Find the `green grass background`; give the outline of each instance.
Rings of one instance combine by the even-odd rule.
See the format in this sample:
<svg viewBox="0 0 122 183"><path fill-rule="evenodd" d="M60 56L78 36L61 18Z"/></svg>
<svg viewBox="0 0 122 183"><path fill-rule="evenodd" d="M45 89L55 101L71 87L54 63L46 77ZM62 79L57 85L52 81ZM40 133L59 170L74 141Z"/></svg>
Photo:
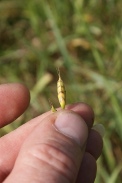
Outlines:
<svg viewBox="0 0 122 183"><path fill-rule="evenodd" d="M56 68L59 67L61 72L62 78L66 86L67 96L67 103L72 103L82 101L91 105L95 113L95 123L101 123L105 126L106 132L104 139L104 146L102 155L98 162L98 170L95 183L121 183L122 177L122 1L120 0L73 0L65 1L54 0L50 1L46 0L1 0L0 3L0 83L15 82L20 82L25 84L31 91L31 99L30 106L24 114L13 123L1 129L0 133L3 135L13 130L28 120L46 111L50 110L48 99L50 99L57 108L59 106L57 98L56 87L56 83L58 78Z"/></svg>

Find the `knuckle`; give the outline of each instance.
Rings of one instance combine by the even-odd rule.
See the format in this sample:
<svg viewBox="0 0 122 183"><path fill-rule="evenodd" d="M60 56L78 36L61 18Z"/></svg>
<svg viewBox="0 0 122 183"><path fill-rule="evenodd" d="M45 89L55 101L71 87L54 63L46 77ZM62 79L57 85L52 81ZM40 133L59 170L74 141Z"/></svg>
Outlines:
<svg viewBox="0 0 122 183"><path fill-rule="evenodd" d="M36 145L36 147L32 149L31 154L35 159L41 163L39 164L43 164L43 166L48 166L49 169L50 167L50 171L54 171L62 176L68 180L70 180L70 181L76 177L75 173L76 171L76 166L73 160L60 149L52 145L43 143L45 144L42 144ZM72 168L73 166L73 170Z"/></svg>

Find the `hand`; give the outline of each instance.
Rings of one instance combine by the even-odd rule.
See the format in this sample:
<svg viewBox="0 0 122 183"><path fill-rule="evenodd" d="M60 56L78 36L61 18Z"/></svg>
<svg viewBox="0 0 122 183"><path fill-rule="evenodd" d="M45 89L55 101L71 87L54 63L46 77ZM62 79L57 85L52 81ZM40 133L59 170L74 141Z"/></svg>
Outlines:
<svg viewBox="0 0 122 183"><path fill-rule="evenodd" d="M102 139L98 132L92 129L91 128L93 124L94 115L92 109L87 105L83 103L76 103L78 104L68 105L66 110L60 110L57 112L53 113L50 111L43 114L31 120L17 129L10 133L0 138L0 181L1 183L4 179L4 183L48 183L73 183L71 182L80 183L93 183L96 175L96 159L100 156L103 144ZM29 103L29 92L27 88L20 84L5 84L0 86L0 127L10 123L23 113L27 107Z"/></svg>

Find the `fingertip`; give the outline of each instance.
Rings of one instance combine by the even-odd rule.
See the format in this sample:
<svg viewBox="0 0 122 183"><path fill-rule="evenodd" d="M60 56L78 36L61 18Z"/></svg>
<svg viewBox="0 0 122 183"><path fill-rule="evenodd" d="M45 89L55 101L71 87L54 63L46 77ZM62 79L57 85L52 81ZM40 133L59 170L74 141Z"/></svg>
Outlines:
<svg viewBox="0 0 122 183"><path fill-rule="evenodd" d="M12 91L18 93L17 97L18 97L22 98L22 102L24 102L24 105L21 107L24 107L26 109L28 107L30 100L30 94L29 90L26 85L19 83L14 83L16 84L12 84L15 89L16 87L15 91Z"/></svg>
<svg viewBox="0 0 122 183"><path fill-rule="evenodd" d="M101 124L98 124L94 125L92 129L93 129L98 132L101 136L103 138L105 134L105 127Z"/></svg>
<svg viewBox="0 0 122 183"><path fill-rule="evenodd" d="M25 111L29 104L30 97L29 90L28 91L27 87L22 84L18 83L12 83L8 84L4 84L0 85L0 109L1 113L0 118L0 125L1 127L5 125L6 125L14 120L18 117Z"/></svg>
<svg viewBox="0 0 122 183"><path fill-rule="evenodd" d="M90 130L93 125L94 119L94 112L92 108L91 109L90 105L80 102L78 103L72 104L67 106L67 109L72 110L78 114L83 118L87 125L89 129Z"/></svg>
<svg viewBox="0 0 122 183"><path fill-rule="evenodd" d="M89 136L86 147L86 151L89 152L97 161L98 158L101 154L103 147L103 141L101 136L98 132L93 129L92 129L89 135Z"/></svg>

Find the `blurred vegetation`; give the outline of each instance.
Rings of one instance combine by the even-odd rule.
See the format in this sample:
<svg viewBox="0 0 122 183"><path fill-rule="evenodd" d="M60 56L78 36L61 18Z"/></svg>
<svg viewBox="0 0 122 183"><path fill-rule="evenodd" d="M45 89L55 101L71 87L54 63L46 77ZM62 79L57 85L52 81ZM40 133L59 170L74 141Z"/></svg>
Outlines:
<svg viewBox="0 0 122 183"><path fill-rule="evenodd" d="M31 91L31 99L30 106L26 112L13 123L5 127L1 131L2 135L16 128L28 120L50 109L48 98L52 101L55 106L59 106L57 99L56 86L56 82L58 78L57 74L56 67L60 68L61 74L66 86L67 94L67 103L72 103L81 101L87 103L93 107L95 114L95 123L102 123L106 129L106 134L104 138L104 147L102 155L98 162L98 170L95 183L121 183L122 177L122 59L122 0L101 0L97 1L93 0L89 1L85 0L75 0L63 1L54 0L50 1L34 0L1 0L0 3L0 83L15 82L20 82L25 84Z"/></svg>

